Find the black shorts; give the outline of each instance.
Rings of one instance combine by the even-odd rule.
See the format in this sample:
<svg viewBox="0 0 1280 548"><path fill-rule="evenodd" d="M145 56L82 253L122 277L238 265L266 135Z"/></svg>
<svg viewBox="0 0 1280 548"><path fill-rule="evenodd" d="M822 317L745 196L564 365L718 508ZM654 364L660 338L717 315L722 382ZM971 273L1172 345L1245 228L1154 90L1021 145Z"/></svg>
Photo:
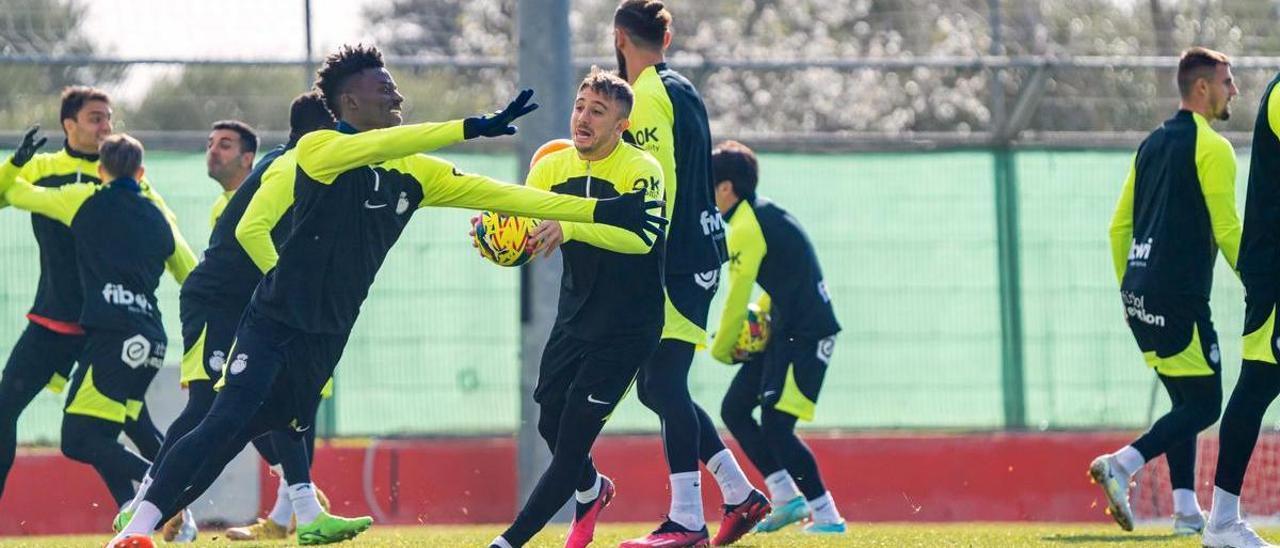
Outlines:
<svg viewBox="0 0 1280 548"><path fill-rule="evenodd" d="M1148 365L1161 375L1170 377L1207 376L1216 374L1220 369L1220 354L1217 337L1211 321L1208 300L1198 297L1143 294L1127 291L1121 291L1126 320Z"/></svg>
<svg viewBox="0 0 1280 548"><path fill-rule="evenodd" d="M145 335L129 332L91 329L87 331L84 349L78 361L83 365L75 370L64 409L66 413L90 416L122 424L128 419L136 419L139 415L147 388L163 364L167 341L163 336Z"/></svg>
<svg viewBox="0 0 1280 548"><path fill-rule="evenodd" d="M710 306L719 284L719 269L702 273L677 275L669 275L664 278L666 298L663 330L660 338L682 340L698 346L704 346L707 337L706 328Z"/></svg>
<svg viewBox="0 0 1280 548"><path fill-rule="evenodd" d="M227 361L227 353L231 346L246 303L215 303L183 291L180 295L180 313L184 351L181 366L180 382L184 386L193 381L216 381L220 379L222 370Z"/></svg>
<svg viewBox="0 0 1280 548"><path fill-rule="evenodd" d="M619 338L606 341L587 341L574 337L558 327L553 329L542 356L537 384L532 398L542 406L560 407L579 399L611 411L623 399L635 378L641 365L648 360L657 347L658 337L656 329L652 336Z"/></svg>
<svg viewBox="0 0 1280 548"><path fill-rule="evenodd" d="M250 306L246 311L228 355L218 387L235 386L257 394L263 403L258 412L261 420L272 428L291 428L296 432L304 432L313 425L323 388L338 364L350 334L321 334L304 332L257 313Z"/></svg>
<svg viewBox="0 0 1280 548"><path fill-rule="evenodd" d="M745 370L739 374L759 374L760 400L761 405L785 412L803 420L813 420L818 398L833 351L836 337L832 335L821 339L778 336L772 340L761 357L744 364L743 368L754 367L758 373Z"/></svg>
<svg viewBox="0 0 1280 548"><path fill-rule="evenodd" d="M1277 365L1277 357L1280 353L1280 347L1276 338L1275 321L1280 295L1277 284L1255 282L1245 277L1246 296L1245 301L1246 307L1243 339L1242 360L1259 361Z"/></svg>
<svg viewBox="0 0 1280 548"><path fill-rule="evenodd" d="M59 333L33 322L29 322L12 349L3 375L20 376L27 382L44 383L55 393L62 392L71 378L74 365L84 349L85 339L84 335L72 335Z"/></svg>

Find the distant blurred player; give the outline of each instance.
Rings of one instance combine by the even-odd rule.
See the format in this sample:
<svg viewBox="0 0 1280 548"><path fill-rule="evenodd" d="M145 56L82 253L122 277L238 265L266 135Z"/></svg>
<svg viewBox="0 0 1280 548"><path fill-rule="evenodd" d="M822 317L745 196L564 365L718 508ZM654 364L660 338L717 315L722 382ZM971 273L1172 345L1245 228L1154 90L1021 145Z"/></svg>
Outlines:
<svg viewBox="0 0 1280 548"><path fill-rule="evenodd" d="M634 233L619 228L568 222L543 221L531 233L536 252L549 253L559 246L565 257L556 322L544 350L533 396L540 408L538 428L553 458L511 526L492 545L501 548L519 547L528 542L577 491L578 509L565 546L583 548L591 542L598 514L615 492L612 481L596 472L589 453L606 420L625 396L643 362L651 356L657 346L663 323L662 277L664 237L647 242ZM621 141L634 100L630 87L620 77L594 69L579 86L569 124L574 146L548 154L531 167L526 186L582 197L615 197L640 188L651 201L664 196L662 167L639 147Z"/></svg>
<svg viewBox="0 0 1280 548"><path fill-rule="evenodd" d="M819 393L832 355L836 336L840 330L815 251L798 221L779 205L758 195L758 162L753 150L732 140L718 144L712 153L716 203L728 222L729 288L717 333L710 349L711 356L725 364L742 363L722 402L721 416L726 426L765 479L773 500L773 511L754 529L758 532L771 532L807 517L811 521L804 528L805 533L844 533L847 529L832 496L823 483L813 454L794 431L798 420L813 420ZM748 302L757 283L770 298L771 336L765 351L759 356L746 355L734 350L746 318ZM758 423L751 414L759 406L760 416Z"/></svg>
<svg viewBox="0 0 1280 548"><path fill-rule="evenodd" d="M1174 533L1184 535L1199 533L1205 522L1194 492L1197 434L1217 421L1221 409L1220 349L1210 317L1209 298L1215 258L1219 250L1234 270L1241 239L1241 226L1235 206L1235 154L1229 142L1210 128L1210 122L1229 118L1229 102L1238 94L1226 55L1199 47L1183 52L1176 75L1182 102L1177 113L1149 135L1139 147L1124 185L1110 228L1111 249L1125 317L1148 366L1152 367L1169 395L1173 407L1136 440L1113 453L1097 457L1090 466L1089 475L1104 491L1111 517L1126 531L1133 530L1133 517L1128 498L1129 481L1146 463L1164 453L1168 461L1174 504Z"/></svg>
<svg viewBox="0 0 1280 548"><path fill-rule="evenodd" d="M0 190L8 204L43 215L71 229L84 296L78 322L85 330L85 342L66 403L62 434L63 451L75 459L92 465L105 482L117 505L124 505L134 494L133 482L141 480L149 463L120 444L117 439L128 417L137 410L152 379L163 363L167 343L155 290L166 268L180 284L194 266L194 259L174 224L157 204L143 194L143 150L141 144L127 135L108 136L100 147L99 179L105 183L88 182L72 183L52 188L34 186L20 176L18 166L30 159L43 140L36 142L32 128L9 162L0 167Z"/></svg>
<svg viewBox="0 0 1280 548"><path fill-rule="evenodd" d="M46 384L54 393L62 391L84 346L84 330L80 318L84 298L72 230L60 222L40 214L32 214L32 228L40 253L40 272L35 301L27 315L30 322L12 349L0 380L0 494L15 456L17 422L22 411ZM34 186L52 188L75 183L100 183L98 147L112 131L112 110L109 96L100 89L73 85L63 90L61 97L60 120L65 139L60 150L16 159L22 169L18 176ZM131 402L122 428L144 458L153 460L161 445L161 435L142 402ZM144 178L140 182L143 194L154 202L170 220L175 217ZM84 455L77 438L62 437L64 453L77 461ZM190 254L185 242L179 240L178 245Z"/></svg>
<svg viewBox="0 0 1280 548"><path fill-rule="evenodd" d="M621 75L634 87L636 97L628 137L653 155L662 166L671 223L667 239L664 284L666 299L662 339L652 358L641 368L637 382L639 400L660 417L666 459L670 474L671 503L666 521L649 535L623 543L623 547L690 546L709 540L703 509L699 460L704 461L720 486L724 503L723 520L713 544L728 545L750 531L770 511L768 500L750 484L733 455L722 442L710 417L689 395L688 376L696 348L705 345L707 316L719 282L720 267L727 257L723 221L713 201L710 159L712 145L705 106L697 90L686 78L666 65L664 53L671 41L671 13L657 0L624 0L616 9L613 20L616 51Z"/></svg>
<svg viewBox="0 0 1280 548"><path fill-rule="evenodd" d="M513 121L537 107L527 103L533 92L524 92L505 109L490 115L448 122L401 125L401 96L376 47L346 46L328 57L318 73L317 86L340 121L336 130L313 131L298 141L292 235L281 245L276 267L267 273L251 298L226 359L221 388L204 420L174 446L154 473L154 480L135 514L111 545L133 534L150 534L162 518L175 512L196 476L219 473L249 440L276 428L291 428L300 435L313 427L323 385L332 375L379 267L414 213L427 206L491 209L519 215L621 225L635 232L660 231L663 219L652 219L639 192L616 200L594 200L562 196L463 173L447 162L419 153L474 138L514 134ZM327 544L352 538L370 527L372 519L335 517L317 507L295 508L299 544ZM305 497L309 482L290 497Z"/></svg>
<svg viewBox="0 0 1280 548"><path fill-rule="evenodd" d="M1280 392L1280 368L1276 351L1280 347L1275 326L1277 305L1280 301L1280 75L1268 84L1262 96L1254 128L1242 238L1237 265L1245 289L1246 309L1241 374L1225 409L1219 430L1219 448L1211 513L1202 541L1205 546L1267 546L1240 517L1240 496L1245 476L1259 433L1265 412Z"/></svg>

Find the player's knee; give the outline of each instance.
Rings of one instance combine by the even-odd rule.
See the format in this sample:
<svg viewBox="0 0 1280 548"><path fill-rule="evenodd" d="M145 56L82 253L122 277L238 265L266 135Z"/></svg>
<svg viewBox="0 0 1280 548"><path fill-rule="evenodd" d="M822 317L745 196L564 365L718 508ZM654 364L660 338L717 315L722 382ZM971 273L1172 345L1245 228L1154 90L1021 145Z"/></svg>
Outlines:
<svg viewBox="0 0 1280 548"><path fill-rule="evenodd" d="M730 398L725 398L720 409L720 415L723 422L730 431L738 429L751 424L754 420L751 415L753 406L745 405L741 404Z"/></svg>
<svg viewBox="0 0 1280 548"><path fill-rule="evenodd" d="M539 433L545 441L553 444L558 433L558 426L561 414L548 412L545 408L539 415L538 425L537 425Z"/></svg>
<svg viewBox="0 0 1280 548"><path fill-rule="evenodd" d="M100 444L106 441L102 436L98 435L89 428L85 428L80 425L64 422L61 437L60 446L62 454L71 460L91 464L95 459Z"/></svg>
<svg viewBox="0 0 1280 548"><path fill-rule="evenodd" d="M1208 428L1217 422L1221 415L1221 396L1217 398L1210 398L1193 406L1195 413L1194 418L1195 418L1197 430L1203 430Z"/></svg>

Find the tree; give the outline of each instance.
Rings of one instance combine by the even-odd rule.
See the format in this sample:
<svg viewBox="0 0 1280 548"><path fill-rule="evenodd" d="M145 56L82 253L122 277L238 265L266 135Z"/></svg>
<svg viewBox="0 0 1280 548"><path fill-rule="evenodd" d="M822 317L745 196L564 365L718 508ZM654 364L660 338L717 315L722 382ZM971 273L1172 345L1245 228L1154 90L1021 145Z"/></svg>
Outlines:
<svg viewBox="0 0 1280 548"><path fill-rule="evenodd" d="M91 55L99 52L82 27L87 9L79 0L0 0L0 55L42 54L47 55ZM76 84L110 85L124 73L121 67L98 65L32 65L0 64L0 123L7 127L24 127L34 122L38 122L56 129L59 107L56 97L64 86Z"/></svg>

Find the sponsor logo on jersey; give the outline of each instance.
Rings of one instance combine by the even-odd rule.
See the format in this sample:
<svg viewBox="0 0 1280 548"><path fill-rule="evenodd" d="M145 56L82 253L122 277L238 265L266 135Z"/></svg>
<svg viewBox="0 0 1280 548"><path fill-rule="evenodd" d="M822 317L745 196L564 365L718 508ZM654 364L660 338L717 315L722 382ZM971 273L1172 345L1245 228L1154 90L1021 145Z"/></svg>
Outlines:
<svg viewBox="0 0 1280 548"><path fill-rule="evenodd" d="M1132 267L1147 267L1147 262L1150 257L1154 241L1154 238L1148 238L1145 242L1141 243L1136 240L1131 240L1131 247L1128 256L1128 264Z"/></svg>
<svg viewBox="0 0 1280 548"><path fill-rule="evenodd" d="M704 234L709 236L715 233L723 232L724 228L724 222L721 214L717 211L714 212L705 210L700 213L699 221Z"/></svg>
<svg viewBox="0 0 1280 548"><path fill-rule="evenodd" d="M818 341L816 353L816 357L825 364L829 365L830 360L833 353L834 345L836 337L834 335Z"/></svg>
<svg viewBox="0 0 1280 548"><path fill-rule="evenodd" d="M395 209L397 215L403 214L408 210L410 205L406 192L401 191L397 202L396 211Z"/></svg>
<svg viewBox="0 0 1280 548"><path fill-rule="evenodd" d="M694 282L705 290L712 290L718 283L719 269L694 274Z"/></svg>
<svg viewBox="0 0 1280 548"><path fill-rule="evenodd" d="M1127 291L1121 291L1122 299L1125 305L1126 316L1140 322L1157 327L1164 327L1166 323L1166 318L1162 315L1150 313L1145 310L1145 296L1138 295Z"/></svg>
<svg viewBox="0 0 1280 548"><path fill-rule="evenodd" d="M152 305L144 294L135 293L120 284L106 283L102 291L103 300L111 305L124 306L143 313L149 313L152 309Z"/></svg>
<svg viewBox="0 0 1280 548"><path fill-rule="evenodd" d="M651 143L655 145L659 140L656 133L657 127L650 127L646 128L640 128L632 133L635 140L636 144L643 147Z"/></svg>
<svg viewBox="0 0 1280 548"><path fill-rule="evenodd" d="M123 343L122 347L121 360L131 368L137 368L147 363L151 353L151 342L147 338L139 334L126 339Z"/></svg>

